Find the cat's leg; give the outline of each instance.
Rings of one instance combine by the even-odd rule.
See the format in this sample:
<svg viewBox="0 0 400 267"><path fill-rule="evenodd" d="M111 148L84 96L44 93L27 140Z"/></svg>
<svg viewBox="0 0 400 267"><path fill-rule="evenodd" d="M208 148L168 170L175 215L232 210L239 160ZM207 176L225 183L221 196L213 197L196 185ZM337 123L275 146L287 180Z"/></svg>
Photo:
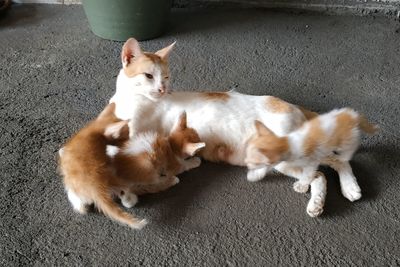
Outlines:
<svg viewBox="0 0 400 267"><path fill-rule="evenodd" d="M348 161L342 161L335 157L328 157L323 160L322 164L329 166L338 172L341 187L341 191L344 196L351 201L357 200L361 198L361 190L357 182L357 180L352 171L352 169Z"/></svg>
<svg viewBox="0 0 400 267"><path fill-rule="evenodd" d="M138 200L138 199L137 195L129 190L121 190L118 195L120 199L123 206L127 208L131 208L137 204Z"/></svg>
<svg viewBox="0 0 400 267"><path fill-rule="evenodd" d="M256 182L262 180L266 175L269 170L269 168L265 166L263 167L254 168L250 169L249 167L247 174L247 180L251 182Z"/></svg>
<svg viewBox="0 0 400 267"><path fill-rule="evenodd" d="M315 177L315 172L316 168L313 166L302 167L294 166L290 166L292 165L285 163L287 162L282 162L274 167L275 169L284 174L295 178L299 180L298 181L294 183L293 187L296 192L302 193L306 193L308 190L310 185L314 179Z"/></svg>
<svg viewBox="0 0 400 267"><path fill-rule="evenodd" d="M362 194L361 193L361 189L358 184L357 180L352 171L352 169L349 163L350 162L341 162L340 164L336 166L335 170L338 172L339 176L340 183L341 189L342 194L349 200L353 202L361 198Z"/></svg>
<svg viewBox="0 0 400 267"><path fill-rule="evenodd" d="M82 214L86 214L88 210L88 205L92 204L93 203L88 203L86 202L74 192L72 190L68 189L67 188L67 193L69 201L72 205L75 211L76 211Z"/></svg>
<svg viewBox="0 0 400 267"><path fill-rule="evenodd" d="M315 173L315 178L311 183L311 197L307 206L307 211L308 215L312 217L316 217L322 214L326 196L327 190L327 183L326 178L324 174L318 171L316 172Z"/></svg>
<svg viewBox="0 0 400 267"><path fill-rule="evenodd" d="M187 171L191 169L199 167L201 164L201 159L198 157L192 157L192 158L185 160L181 161L181 168L179 172L175 174L179 174L183 172Z"/></svg>

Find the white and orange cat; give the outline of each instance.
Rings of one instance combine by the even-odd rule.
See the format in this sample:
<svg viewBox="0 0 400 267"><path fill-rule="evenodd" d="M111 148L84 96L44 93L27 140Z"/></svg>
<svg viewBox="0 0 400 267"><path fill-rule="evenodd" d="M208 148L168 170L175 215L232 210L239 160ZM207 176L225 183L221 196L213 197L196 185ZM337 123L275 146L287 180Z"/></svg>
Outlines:
<svg viewBox="0 0 400 267"><path fill-rule="evenodd" d="M235 92L177 92L169 93L168 82L169 78L168 63L168 56L173 48L173 44L154 53L142 52L138 42L131 37L124 45L121 53L122 67L117 78L116 92L109 102L116 103L116 116L121 119L131 119L130 125L131 135L140 132L152 130L166 134L171 130L175 119L184 109L188 115L188 125L196 129L202 141L207 144L201 155L204 159L212 161L220 161L235 165L246 166L245 162L247 142L256 131L254 121L259 120L279 136L285 135L300 127L308 118L317 115L272 96L258 96L246 95ZM353 174L349 171L348 166L338 161L333 161L329 165L339 172L343 195L351 201L355 201L361 197L361 191ZM265 177L265 169L249 169L247 177L249 181L255 181Z"/></svg>
<svg viewBox="0 0 400 267"><path fill-rule="evenodd" d="M345 108L332 111L314 118L303 124L303 126L287 135L283 136L278 136L274 132L259 121L254 122L257 132L250 139L248 143L246 157L245 161L249 169L263 169L262 173L270 171L273 168L283 173L298 179L294 186L294 190L298 192L304 193L308 191L310 184L314 182L317 186L311 189L311 200L307 209L310 216L317 216L322 212L326 191L326 186L321 178L323 174L317 171L319 165L329 164L331 161L339 162L348 169L346 173L351 173L351 176L342 175L341 183L348 182L343 178L348 178L350 183L353 175L349 162L353 156L359 145L361 131L371 134L377 130L376 126L371 124L362 116L353 110L348 108ZM341 184L342 188L349 185Z"/></svg>
<svg viewBox="0 0 400 267"><path fill-rule="evenodd" d="M122 203L125 207L130 208L136 204L138 195L163 191L179 182L177 175L183 172L200 166L201 160L197 157L193 157L198 151L205 147L205 143L200 141L200 138L195 130L187 127L186 120L186 113L182 113L167 138L153 131L140 133L133 137L125 144L121 148L115 147L107 147L107 154L113 158L112 163L116 175L126 181L125 187L118 193Z"/></svg>
<svg viewBox="0 0 400 267"><path fill-rule="evenodd" d="M165 190L179 182L175 175L182 172L200 165L200 158L184 159L189 155L191 156L205 145L199 141L198 136L194 130L186 127L186 115L182 115L168 138L162 138L155 134L151 134L138 136L127 143L129 134L127 121L121 121L114 116L115 104L109 104L100 115L69 140L59 152L60 156L59 162L65 188L70 202L76 211L83 214L87 212L87 206L93 204L106 215L115 220L136 229L140 229L146 225L148 221L138 219L121 209L113 200L113 196L119 196L124 206L131 207L137 202L137 195L148 193L154 193ZM108 145L117 145L121 149L113 159L105 153Z"/></svg>

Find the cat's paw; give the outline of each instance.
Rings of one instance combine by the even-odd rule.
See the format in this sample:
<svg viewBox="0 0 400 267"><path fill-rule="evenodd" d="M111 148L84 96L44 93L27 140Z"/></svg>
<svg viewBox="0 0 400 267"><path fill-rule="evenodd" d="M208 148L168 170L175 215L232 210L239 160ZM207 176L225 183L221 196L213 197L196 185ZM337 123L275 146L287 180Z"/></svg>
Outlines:
<svg viewBox="0 0 400 267"><path fill-rule="evenodd" d="M345 197L352 202L357 200L361 198L362 194L361 195L361 190L357 183L348 183L350 184L342 185L341 186L341 190L344 197Z"/></svg>
<svg viewBox="0 0 400 267"><path fill-rule="evenodd" d="M309 202L307 206L307 212L310 217L316 217L322 214L324 205L324 197L319 195L315 196L317 197L312 198Z"/></svg>
<svg viewBox="0 0 400 267"><path fill-rule="evenodd" d="M266 173L266 172L263 167L258 169L249 169L247 173L247 180L250 182L256 182L261 180L265 177Z"/></svg>
<svg viewBox="0 0 400 267"><path fill-rule="evenodd" d="M137 222L131 223L129 226L134 229L139 230L140 230L149 223L148 222L146 219L143 219Z"/></svg>
<svg viewBox="0 0 400 267"><path fill-rule="evenodd" d="M136 194L132 193L125 193L125 194L121 196L121 202L123 206L127 208L131 208L137 204L138 200L138 198Z"/></svg>
<svg viewBox="0 0 400 267"><path fill-rule="evenodd" d="M309 188L309 184L305 184L300 182L301 181L298 181L294 183L293 188L296 192L301 193L305 193L307 192Z"/></svg>
<svg viewBox="0 0 400 267"><path fill-rule="evenodd" d="M186 168L187 170L199 167L201 164L201 159L198 157L195 157L191 158L187 160L186 161Z"/></svg>
<svg viewBox="0 0 400 267"><path fill-rule="evenodd" d="M173 179L172 182L172 186L178 184L180 181L181 180L177 177L175 176L171 178Z"/></svg>

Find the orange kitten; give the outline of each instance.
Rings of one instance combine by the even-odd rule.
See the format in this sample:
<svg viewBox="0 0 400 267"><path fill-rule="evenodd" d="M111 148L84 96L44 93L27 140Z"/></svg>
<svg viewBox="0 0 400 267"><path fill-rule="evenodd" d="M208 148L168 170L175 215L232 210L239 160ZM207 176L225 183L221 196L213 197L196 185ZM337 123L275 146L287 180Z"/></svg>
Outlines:
<svg viewBox="0 0 400 267"><path fill-rule="evenodd" d="M187 127L185 111L179 118L168 137L164 137L154 132L147 132L136 135L117 152L108 148L108 155L113 156L113 165L115 169L116 175L125 179L124 188L120 188L119 196L123 205L129 208L135 205L137 201L137 195L148 193L152 193L164 190L176 184L180 181L175 175L199 166L201 162L200 158L196 157L185 159L194 155L206 145L201 141L197 133L194 129Z"/></svg>
<svg viewBox="0 0 400 267"><path fill-rule="evenodd" d="M274 168L283 173L298 179L294 186L294 191L305 193L311 184L311 199L307 211L310 216L317 216L322 212L326 191L326 187L325 176L316 170L320 164L334 164L335 162L346 168L343 172L338 174L342 176L341 182L342 192L353 192L353 195L349 196L345 195L348 199L358 199L361 195L361 191L358 187L351 190L346 190L348 186L353 187L357 184L351 169L349 162L359 145L361 131L372 134L377 130L376 126L369 123L365 118L349 108L345 108L332 111L328 113L318 116L303 124L301 128L285 136L278 136L272 131L259 121L255 122L257 133L250 139L247 150L246 163L249 169L256 171L260 170L264 173Z"/></svg>
<svg viewBox="0 0 400 267"><path fill-rule="evenodd" d="M119 145L128 139L129 133L127 121L121 121L114 116L115 104L109 104L95 120L90 123L69 140L66 144L60 151L60 168L68 198L75 210L83 214L87 212L87 206L93 204L106 215L115 220L136 229L141 229L147 221L138 219L123 211L113 200L112 195L115 193L112 188L119 188L124 182L114 174L112 169L111 160L106 154L106 145Z"/></svg>

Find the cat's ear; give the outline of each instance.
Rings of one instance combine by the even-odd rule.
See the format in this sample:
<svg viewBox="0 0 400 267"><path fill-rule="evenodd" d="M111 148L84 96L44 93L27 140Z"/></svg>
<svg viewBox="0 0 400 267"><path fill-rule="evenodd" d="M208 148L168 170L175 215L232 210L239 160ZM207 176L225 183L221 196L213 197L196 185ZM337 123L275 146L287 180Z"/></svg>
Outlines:
<svg viewBox="0 0 400 267"><path fill-rule="evenodd" d="M129 139L129 132L128 121L126 120L124 121L122 121L110 124L111 125L107 126L104 132L104 135L107 139L112 140L125 140Z"/></svg>
<svg viewBox="0 0 400 267"><path fill-rule="evenodd" d="M187 116L185 111L183 111L176 122L173 128L172 127L172 132L181 130L185 130L187 127Z"/></svg>
<svg viewBox="0 0 400 267"><path fill-rule="evenodd" d="M170 45L160 50L154 53L157 55L162 59L165 60L167 59L170 53L175 45L176 41L174 42Z"/></svg>
<svg viewBox="0 0 400 267"><path fill-rule="evenodd" d="M200 143L185 143L183 146L183 152L187 154L188 155L193 156L200 150L206 146L207 145L203 142L198 142Z"/></svg>
<svg viewBox="0 0 400 267"><path fill-rule="evenodd" d="M121 58L122 64L125 68L130 62L131 64L132 59L136 58L142 55L143 55L143 53L137 40L133 38L129 38L125 43L123 46L121 54Z"/></svg>
<svg viewBox="0 0 400 267"><path fill-rule="evenodd" d="M107 118L111 116L114 116L115 106L116 106L115 103L111 103L107 105L102 112L98 115L97 120L102 120Z"/></svg>
<svg viewBox="0 0 400 267"><path fill-rule="evenodd" d="M274 132L273 132L268 128L261 122L259 120L255 120L254 124L258 135L260 136L269 135L275 136Z"/></svg>

